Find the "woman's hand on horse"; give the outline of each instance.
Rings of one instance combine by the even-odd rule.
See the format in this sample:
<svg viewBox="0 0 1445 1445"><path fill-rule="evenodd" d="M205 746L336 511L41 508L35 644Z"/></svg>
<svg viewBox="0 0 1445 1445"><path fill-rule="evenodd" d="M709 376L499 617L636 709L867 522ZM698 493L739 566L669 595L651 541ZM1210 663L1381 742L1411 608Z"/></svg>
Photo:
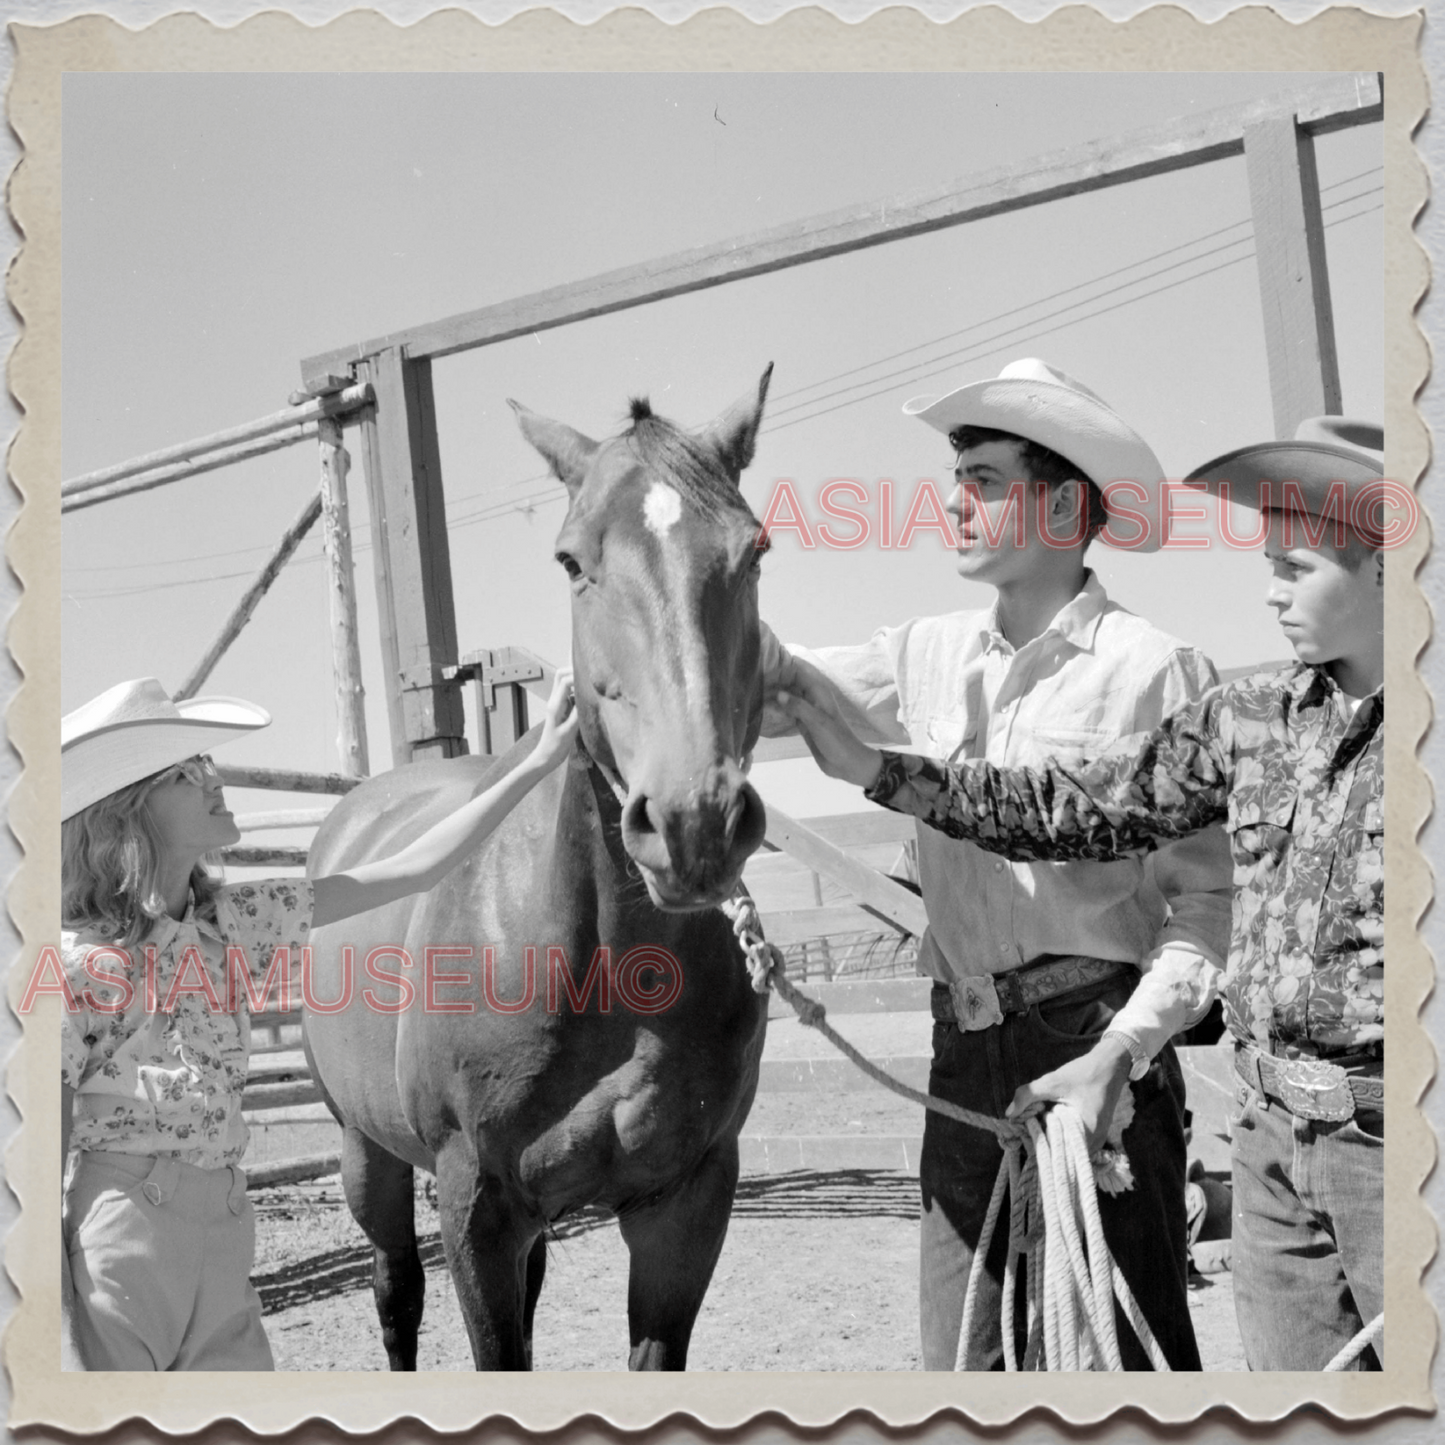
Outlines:
<svg viewBox="0 0 1445 1445"><path fill-rule="evenodd" d="M570 750L579 728L579 716L576 705L572 669L558 669L547 705L543 731L534 754L535 761L549 771L557 765Z"/></svg>
<svg viewBox="0 0 1445 1445"><path fill-rule="evenodd" d="M1105 1142L1119 1097L1128 1081L1132 1060L1127 1048L1116 1038L1105 1037L1086 1053L1020 1087L1006 1111L1005 1118L1018 1120L1037 1113L1049 1103L1068 1103L1079 1113L1090 1154L1097 1152Z"/></svg>
<svg viewBox="0 0 1445 1445"><path fill-rule="evenodd" d="M860 740L838 713L831 689L821 674L802 660L795 659L796 665L788 687L776 693L777 705L797 726L820 769L830 775L866 788L876 781L882 765L882 755L878 750Z"/></svg>
<svg viewBox="0 0 1445 1445"><path fill-rule="evenodd" d="M578 726L570 669L558 672L548 704L543 733L532 753L499 780L437 822L401 851L387 858L355 866L345 872L313 879L314 898L312 924L316 928L435 886L464 859L474 852L542 778L555 768L570 749Z"/></svg>

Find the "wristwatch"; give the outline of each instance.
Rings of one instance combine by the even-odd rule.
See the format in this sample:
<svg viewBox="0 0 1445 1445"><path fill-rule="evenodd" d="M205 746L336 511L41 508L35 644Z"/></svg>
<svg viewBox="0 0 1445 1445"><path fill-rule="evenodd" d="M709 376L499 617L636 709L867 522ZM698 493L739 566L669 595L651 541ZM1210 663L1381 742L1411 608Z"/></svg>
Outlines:
<svg viewBox="0 0 1445 1445"><path fill-rule="evenodd" d="M1137 1082L1143 1078L1151 1064L1151 1060L1144 1047L1133 1035L1121 1028L1115 1029L1106 1029L1103 1038L1116 1038L1125 1045L1132 1061L1129 1076L1129 1083Z"/></svg>

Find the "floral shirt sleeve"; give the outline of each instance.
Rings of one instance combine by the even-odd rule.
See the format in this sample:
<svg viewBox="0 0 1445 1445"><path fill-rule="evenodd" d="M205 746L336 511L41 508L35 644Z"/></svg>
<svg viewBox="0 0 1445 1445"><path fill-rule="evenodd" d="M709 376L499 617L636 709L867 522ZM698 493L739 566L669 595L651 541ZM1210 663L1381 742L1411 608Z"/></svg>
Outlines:
<svg viewBox="0 0 1445 1445"><path fill-rule="evenodd" d="M229 946L243 949L252 979L263 979L278 949L287 949L292 967L299 966L301 949L309 944L314 897L312 882L299 878L277 878L225 886L216 897L217 926Z"/></svg>
<svg viewBox="0 0 1445 1445"><path fill-rule="evenodd" d="M1126 739L1097 758L1072 767L1000 768L979 760L955 764L884 751L881 774L866 794L872 801L917 817L948 834L1017 860L1113 860L1137 854L1226 818L1232 765L1230 751L1220 738L1217 712L1222 689L1178 713L1153 732Z"/></svg>
<svg viewBox="0 0 1445 1445"><path fill-rule="evenodd" d="M1233 857L1232 941L1222 989L1231 1030L1241 1041L1348 1051L1382 1043L1384 1035L1384 690L1349 708L1326 673L1302 664L1284 671L1252 674L1215 691L1150 734L1141 734L1078 766L1008 769L889 754L869 797L998 854L1027 859L1115 859L1224 819Z"/></svg>
<svg viewBox="0 0 1445 1445"><path fill-rule="evenodd" d="M99 1044L104 1028L103 1017L87 1005L87 987L95 988L84 967L85 959L92 946L68 930L62 937L62 964L70 990L79 1005L77 1012L63 1011L62 1018L61 1051L62 1083L73 1089L78 1089L83 1081L92 1050Z"/></svg>

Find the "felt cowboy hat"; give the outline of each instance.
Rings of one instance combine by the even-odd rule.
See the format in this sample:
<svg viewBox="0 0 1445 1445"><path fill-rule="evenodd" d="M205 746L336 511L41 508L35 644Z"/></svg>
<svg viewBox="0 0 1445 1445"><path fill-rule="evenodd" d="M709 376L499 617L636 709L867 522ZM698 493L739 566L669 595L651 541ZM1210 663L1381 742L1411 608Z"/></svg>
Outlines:
<svg viewBox="0 0 1445 1445"><path fill-rule="evenodd" d="M61 779L62 822L115 791L194 755L269 725L271 718L263 708L235 698L209 697L173 702L155 678L143 678L120 683L61 718L62 775Z"/></svg>
<svg viewBox="0 0 1445 1445"><path fill-rule="evenodd" d="M1195 469L1184 482L1219 495L1227 487L1228 500L1255 508L1290 509L1321 517L1335 517L1351 526L1367 544L1382 546L1384 522L1383 457L1383 428L1376 424L1334 416L1322 416L1301 421L1293 440L1267 442L1235 449Z"/></svg>
<svg viewBox="0 0 1445 1445"><path fill-rule="evenodd" d="M1110 515L1120 517L1118 541L1106 533L1100 540L1131 550L1152 551L1160 547L1159 498L1164 479L1162 467L1151 448L1108 404L1077 380L1040 360L1027 358L1008 363L997 378L970 384L939 397L925 396L908 401L902 409L947 435L964 424L1002 430L1043 445L1075 465L1100 489ZM1141 535L1140 515L1149 520L1148 535ZM1133 483L1131 487L1113 488L1115 482Z"/></svg>

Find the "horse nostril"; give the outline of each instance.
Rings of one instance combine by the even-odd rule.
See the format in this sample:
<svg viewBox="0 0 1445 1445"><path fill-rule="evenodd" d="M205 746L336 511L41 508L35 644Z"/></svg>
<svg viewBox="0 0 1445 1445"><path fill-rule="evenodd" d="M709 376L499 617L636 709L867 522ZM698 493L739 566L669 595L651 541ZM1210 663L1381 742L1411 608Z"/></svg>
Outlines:
<svg viewBox="0 0 1445 1445"><path fill-rule="evenodd" d="M766 831L766 810L761 798L751 784L744 782L739 789L729 816L727 836L730 856L734 858L746 858L761 845Z"/></svg>
<svg viewBox="0 0 1445 1445"><path fill-rule="evenodd" d="M724 837L729 843L736 835L739 824L748 807L748 799L740 787L724 819Z"/></svg>
<svg viewBox="0 0 1445 1445"><path fill-rule="evenodd" d="M628 852L636 861L657 872L667 871L672 865L662 820L653 801L643 793L637 792L629 799L623 811L623 841Z"/></svg>
<svg viewBox="0 0 1445 1445"><path fill-rule="evenodd" d="M658 830L652 817L650 800L644 794L636 793L626 803L623 816L624 826L627 831L635 835L656 834Z"/></svg>

